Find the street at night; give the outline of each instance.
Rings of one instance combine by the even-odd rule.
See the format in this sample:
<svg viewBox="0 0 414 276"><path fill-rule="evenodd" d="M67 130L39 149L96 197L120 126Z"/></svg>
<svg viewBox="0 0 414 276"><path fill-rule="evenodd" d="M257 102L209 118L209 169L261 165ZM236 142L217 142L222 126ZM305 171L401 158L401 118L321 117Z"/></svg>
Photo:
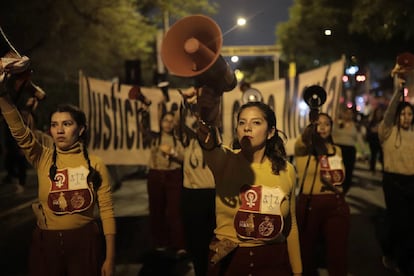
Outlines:
<svg viewBox="0 0 414 276"><path fill-rule="evenodd" d="M378 172L374 177L366 168L365 164L358 164L357 169L354 174L354 185L347 196L347 200L351 207L351 234L349 242L349 275L360 276L372 275L381 276L390 276L396 275L384 268L381 262L381 252L378 240L382 233L381 222L384 206L383 196L380 181L381 177ZM143 258L150 252L147 197L146 186L146 180L141 178L129 178L123 182L122 187L113 194L115 212L118 232L116 240L117 248L117 258L116 275L121 276L137 275L142 267ZM16 196L12 184L2 184L0 198L1 213L0 211L1 237L0 244L2 275L14 276L27 275L27 259L31 237L31 233L35 222L30 203L35 199L36 187L36 179L33 171L30 171L28 184L24 193ZM190 276L193 272L190 265L185 275ZM320 275L327 275L321 263Z"/></svg>

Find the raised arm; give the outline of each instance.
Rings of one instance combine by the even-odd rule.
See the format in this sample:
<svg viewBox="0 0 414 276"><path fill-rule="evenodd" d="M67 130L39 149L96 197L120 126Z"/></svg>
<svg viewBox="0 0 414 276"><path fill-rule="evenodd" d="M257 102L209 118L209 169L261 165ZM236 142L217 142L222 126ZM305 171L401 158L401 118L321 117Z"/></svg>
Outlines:
<svg viewBox="0 0 414 276"><path fill-rule="evenodd" d="M214 90L205 86L197 89L191 89L183 92L183 96L187 99L185 100L190 104L197 104L197 110L199 118L199 123L197 131L197 136L199 140L201 146L205 149L213 149L217 146L221 145L221 138L220 134L218 130L219 124L219 118L221 98Z"/></svg>
<svg viewBox="0 0 414 276"><path fill-rule="evenodd" d="M385 141L390 135L391 134L393 125L394 125L395 117L397 111L398 105L401 100L402 95L401 93L401 89L403 84L403 80L402 79L398 79L398 83L399 84L395 85L394 93L388 106L384 114L384 118L383 119L380 123L378 127L378 133L381 143Z"/></svg>
<svg viewBox="0 0 414 276"><path fill-rule="evenodd" d="M15 107L14 105L9 98L4 95L3 95L1 96L0 97L0 108L2 112L6 113L11 111L15 109Z"/></svg>
<svg viewBox="0 0 414 276"><path fill-rule="evenodd" d="M384 114L384 117L383 122L385 127L389 127L393 126L395 118L396 111L398 106L398 104L401 100L402 95L401 90L404 82L402 79L398 79L398 83L399 84L395 85L394 93L388 106Z"/></svg>
<svg viewBox="0 0 414 276"><path fill-rule="evenodd" d="M36 167L38 159L42 152L42 144L38 142L32 130L27 126L22 117L19 111L13 102L11 98L11 94L16 92L14 88L15 83L14 83L13 79L8 78L3 80L0 84L0 108L3 116L14 138L17 142L19 146L24 152L26 157L30 163Z"/></svg>

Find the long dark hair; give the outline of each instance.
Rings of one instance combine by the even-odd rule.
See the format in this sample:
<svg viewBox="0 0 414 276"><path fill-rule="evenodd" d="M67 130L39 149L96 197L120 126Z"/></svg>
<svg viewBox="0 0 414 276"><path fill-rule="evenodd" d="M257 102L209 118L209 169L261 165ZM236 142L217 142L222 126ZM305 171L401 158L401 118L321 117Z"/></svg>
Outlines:
<svg viewBox="0 0 414 276"><path fill-rule="evenodd" d="M174 112L170 111L171 112L167 112L163 113L160 119L159 124L159 128L160 128L159 132L155 134L155 136L153 140L153 145L156 146L161 145L162 143L162 122L164 118L168 115L170 115L173 117L175 116ZM174 128L173 128L170 134L173 136L173 142L175 148L177 145L177 140L174 134Z"/></svg>
<svg viewBox="0 0 414 276"><path fill-rule="evenodd" d="M395 144L395 148L399 148L401 146L402 140L401 134L400 131L401 126L400 123L400 117L403 110L407 107L409 107L414 115L414 110L414 109L413 105L408 102L404 101L403 101L398 104L394 120L394 123L397 127L397 132ZM411 122L411 128L413 127L414 121L414 116Z"/></svg>
<svg viewBox="0 0 414 276"><path fill-rule="evenodd" d="M268 157L272 164L272 172L275 174L279 174L280 171L286 169L287 157L283 139L279 135L279 131L276 126L276 117L274 111L267 104L260 102L248 102L241 106L238 112L237 117L238 122L241 112L247 108L254 107L259 108L262 112L264 117L267 122L268 126L268 130L275 129L275 135L266 141L265 152L265 156ZM233 144L233 148L240 148L239 141L236 139Z"/></svg>
<svg viewBox="0 0 414 276"><path fill-rule="evenodd" d="M328 119L331 129L329 136L327 138L323 138L317 133L317 129L315 129L315 135L312 142L313 149L310 150L313 154L317 156L322 155L327 155L328 153L328 149L325 143L334 144L333 138L332 136L333 124L333 120L332 118L329 114L321 112L318 115L318 120L320 116L324 116Z"/></svg>
<svg viewBox="0 0 414 276"><path fill-rule="evenodd" d="M407 107L409 107L413 113L414 115L414 109L413 105L408 102L404 101L398 104L394 120L394 124L398 127L399 130L400 126L400 116L403 110ZM413 125L414 123L414 116L412 122L411 120L411 125Z"/></svg>
<svg viewBox="0 0 414 276"><path fill-rule="evenodd" d="M92 183L95 190L99 188L102 183L102 177L96 169L92 167L87 148L88 140L88 134L86 120L86 116L84 112L77 107L73 105L69 104L59 104L50 114L49 119L51 122L52 115L58 112L68 112L79 127L84 127L84 131L79 137L79 141L82 147L82 151L85 159L87 161L89 172L87 179L88 184ZM52 164L49 170L49 176L52 182L54 181L56 175L57 169L56 163L57 155L56 145L54 143L54 149L53 153Z"/></svg>

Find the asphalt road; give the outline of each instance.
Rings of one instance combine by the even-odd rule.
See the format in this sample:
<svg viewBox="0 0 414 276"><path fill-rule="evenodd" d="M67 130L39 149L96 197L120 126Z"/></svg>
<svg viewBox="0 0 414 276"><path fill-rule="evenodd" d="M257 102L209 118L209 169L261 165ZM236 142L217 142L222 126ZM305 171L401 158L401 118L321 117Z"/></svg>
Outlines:
<svg viewBox="0 0 414 276"><path fill-rule="evenodd" d="M380 182L381 174L373 175L366 169L365 164L358 164L353 180L354 184L347 196L347 200L351 207L351 235L349 241L349 275L360 276L374 275L379 276L391 276L395 274L384 268L381 262L381 253L379 240L382 232L382 217L384 209L384 201ZM121 276L138 275L142 267L143 258L147 255L151 247L149 240L148 209L146 187L146 179L131 176L124 180L120 189L113 194L115 212L118 232L116 241L117 249L117 260L116 275ZM25 192L19 195L15 195L13 185L4 183L0 183L0 275L14 276L27 275L27 260L28 250L35 221L30 207L36 193L36 179L32 170L29 174L29 180ZM321 262L320 275L327 275ZM185 275L189 276L193 274L191 266ZM5 173L0 173L1 180Z"/></svg>

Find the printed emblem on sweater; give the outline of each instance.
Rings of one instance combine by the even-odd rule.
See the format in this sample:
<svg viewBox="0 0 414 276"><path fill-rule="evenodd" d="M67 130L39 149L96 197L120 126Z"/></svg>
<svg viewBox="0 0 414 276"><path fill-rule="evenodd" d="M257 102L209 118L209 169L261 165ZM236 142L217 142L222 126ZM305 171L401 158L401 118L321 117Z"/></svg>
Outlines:
<svg viewBox="0 0 414 276"><path fill-rule="evenodd" d="M48 206L54 213L59 215L76 213L85 211L92 205L93 201L92 191L87 182L87 177L89 170L81 166L79 167L62 169L58 170L54 179L55 181L52 182L48 197Z"/></svg>
<svg viewBox="0 0 414 276"><path fill-rule="evenodd" d="M283 200L286 199L286 195L281 188L278 187L272 188L264 186L246 186L248 185L242 187L240 194L241 205L235 216L234 225L239 238L247 240L263 240L268 241L277 239L283 228L283 218L280 207Z"/></svg>
<svg viewBox="0 0 414 276"><path fill-rule="evenodd" d="M331 156L326 156L324 155L319 157L321 182L322 181L324 183L337 186L337 185L341 185L344 179L345 175L344 167L343 164L342 159L341 157L337 155Z"/></svg>

